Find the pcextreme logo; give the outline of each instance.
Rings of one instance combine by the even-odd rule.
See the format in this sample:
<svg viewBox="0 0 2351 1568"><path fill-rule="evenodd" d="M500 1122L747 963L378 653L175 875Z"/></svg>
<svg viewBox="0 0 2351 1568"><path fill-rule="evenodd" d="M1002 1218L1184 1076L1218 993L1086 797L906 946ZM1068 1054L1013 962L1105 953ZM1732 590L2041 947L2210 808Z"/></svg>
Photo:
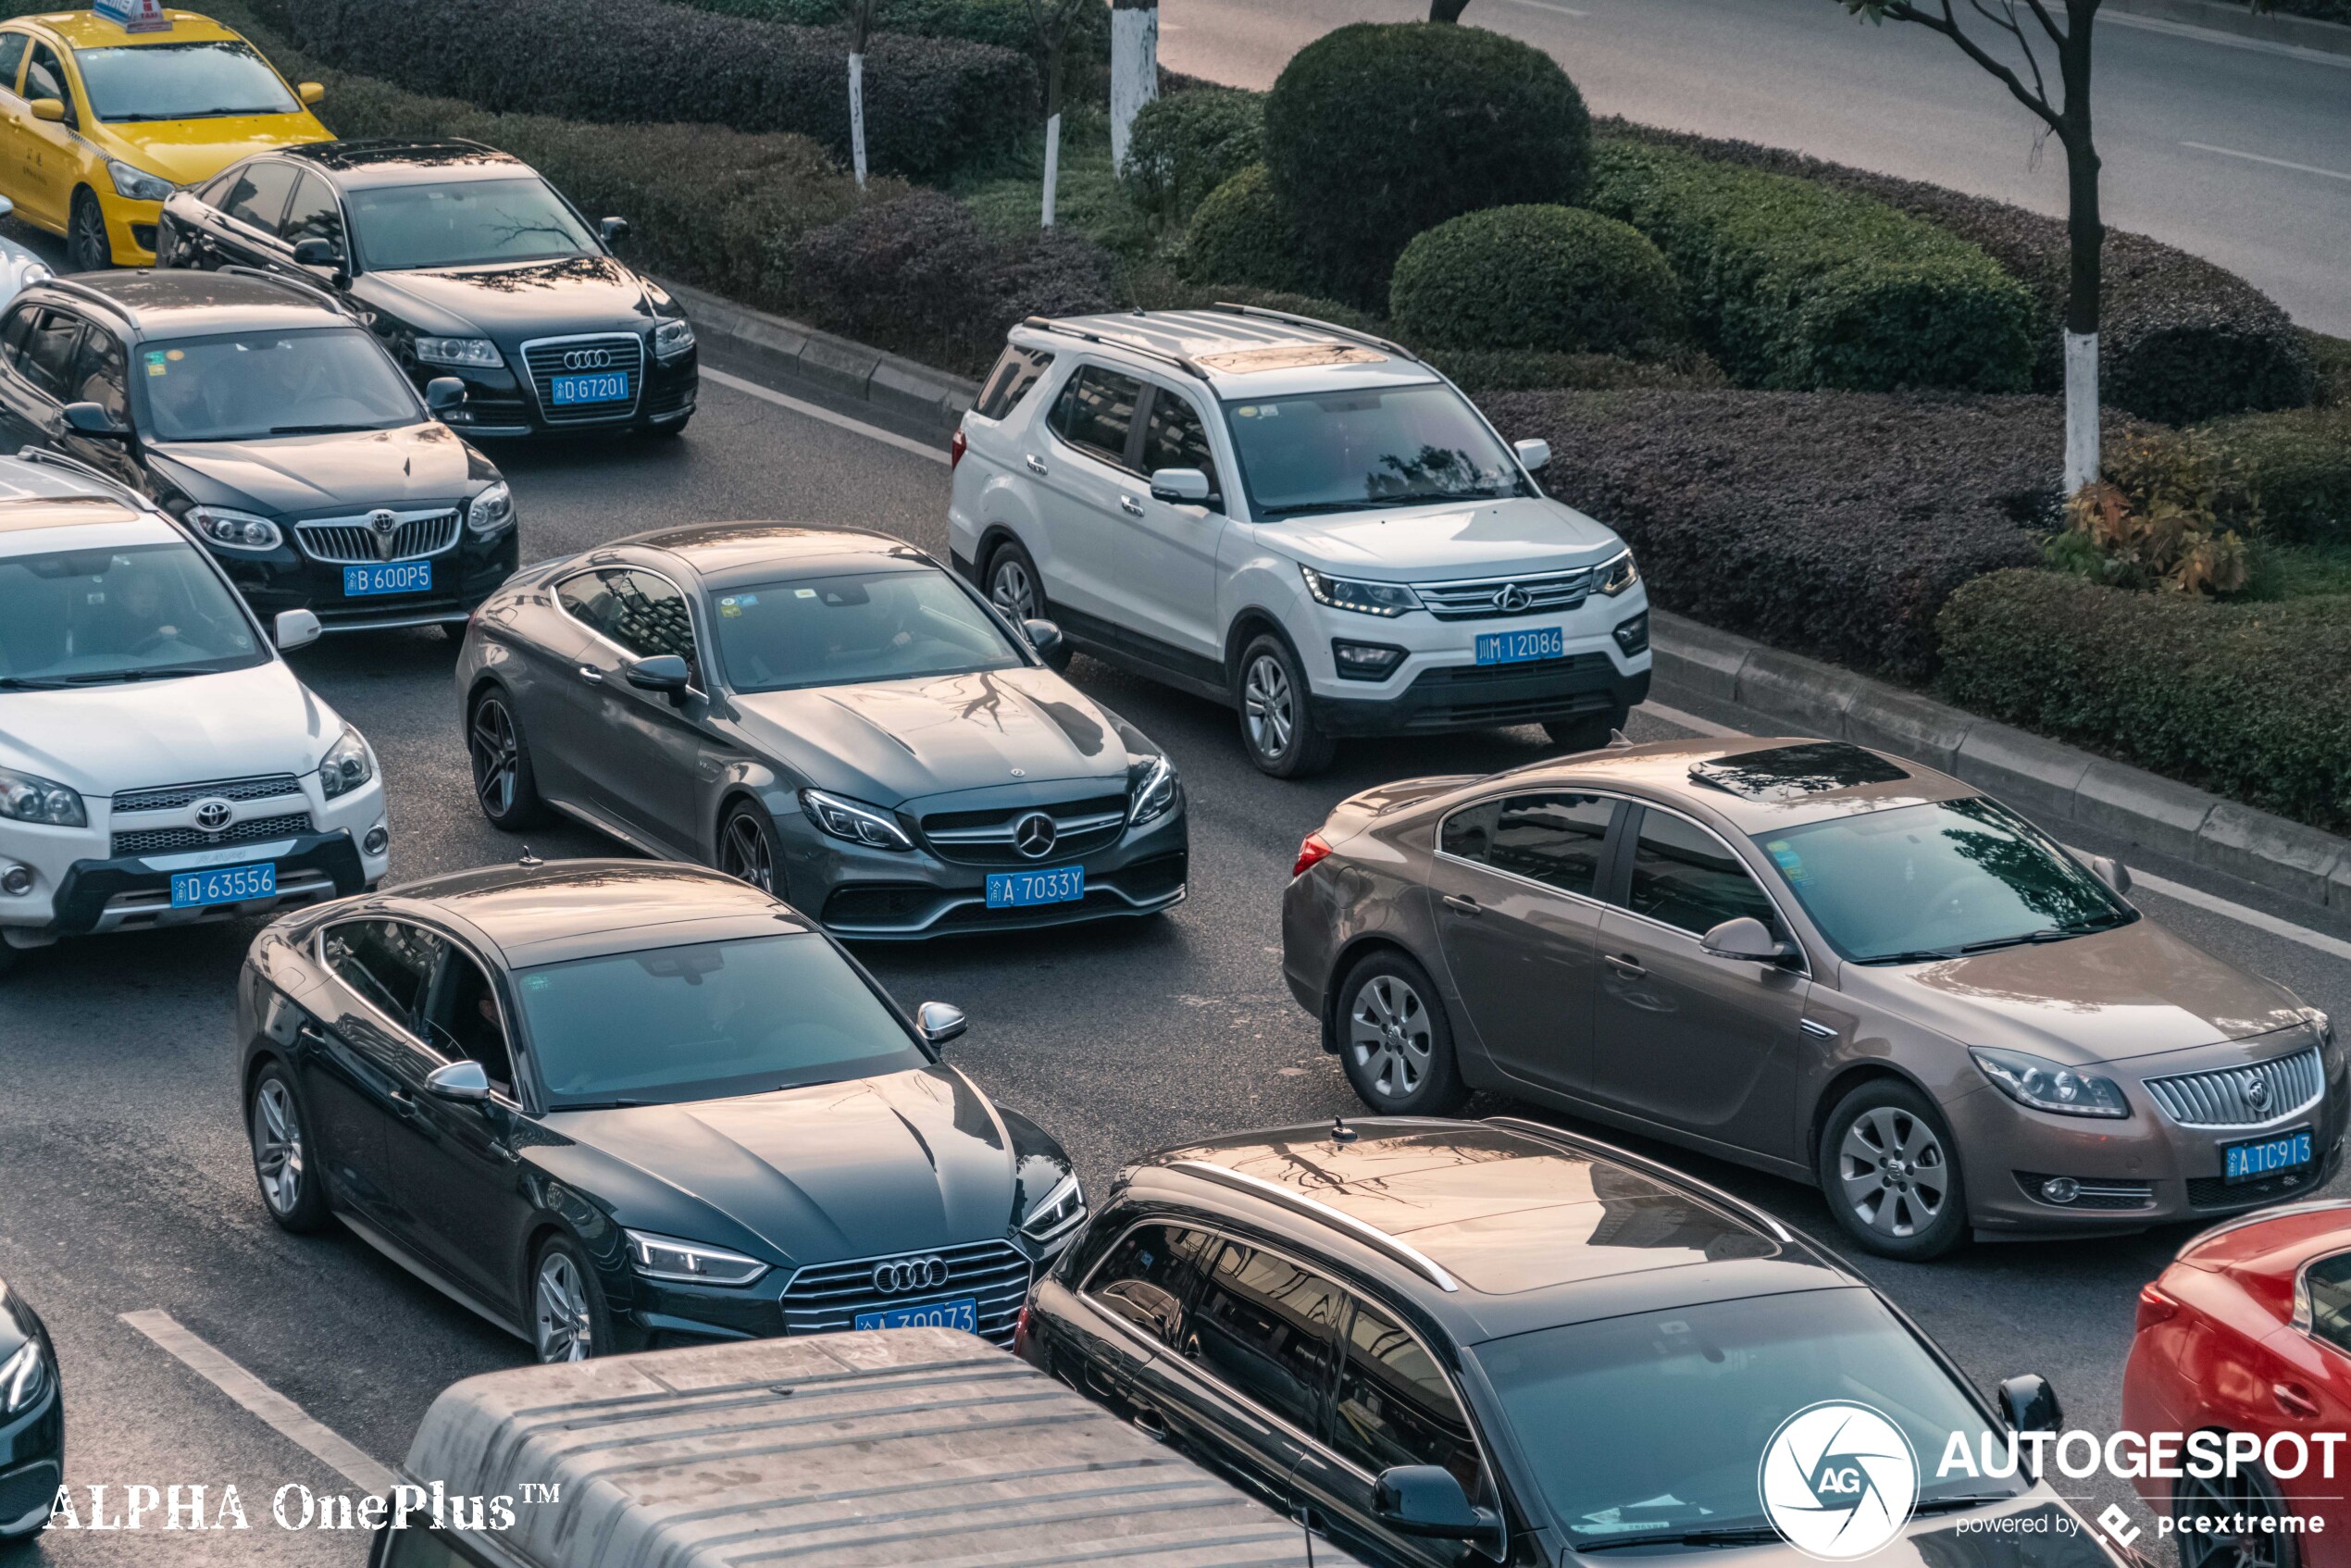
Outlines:
<svg viewBox="0 0 2351 1568"><path fill-rule="evenodd" d="M1919 1461L1905 1433L1884 1414L1864 1405L1825 1400L1799 1410L1778 1427L1766 1445L1759 1474L1759 1492L1765 1513L1779 1535L1799 1552L1822 1561L1841 1562L1866 1556L1891 1541L1909 1519L1919 1494Z"/></svg>

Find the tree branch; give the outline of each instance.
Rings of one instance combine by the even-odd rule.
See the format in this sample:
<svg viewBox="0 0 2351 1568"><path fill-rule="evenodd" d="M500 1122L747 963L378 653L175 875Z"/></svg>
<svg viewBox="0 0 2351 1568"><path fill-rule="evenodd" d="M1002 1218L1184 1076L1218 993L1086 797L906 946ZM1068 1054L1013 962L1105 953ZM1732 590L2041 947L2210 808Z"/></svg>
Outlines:
<svg viewBox="0 0 2351 1568"><path fill-rule="evenodd" d="M1909 0L1891 0L1884 8L1883 15L1918 24L1949 38L1976 63L2006 86L2014 97L2064 139L2067 132L2061 115L2027 87L2014 70L1988 53L1963 30L1952 11L1950 0L1940 0L1941 13L1939 17L1922 10Z"/></svg>

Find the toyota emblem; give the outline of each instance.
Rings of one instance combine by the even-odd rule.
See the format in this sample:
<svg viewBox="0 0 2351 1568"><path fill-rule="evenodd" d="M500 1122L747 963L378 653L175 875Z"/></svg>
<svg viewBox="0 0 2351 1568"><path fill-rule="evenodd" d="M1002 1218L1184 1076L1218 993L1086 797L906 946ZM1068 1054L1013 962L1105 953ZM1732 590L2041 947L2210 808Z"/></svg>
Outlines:
<svg viewBox="0 0 2351 1568"><path fill-rule="evenodd" d="M1026 858L1037 859L1051 853L1057 840L1058 828L1054 819L1042 812L1033 812L1019 819L1014 827L1014 844L1018 852Z"/></svg>
<svg viewBox="0 0 2351 1568"><path fill-rule="evenodd" d="M613 352L607 348L567 350L562 358L565 369L576 371L608 368L614 364Z"/></svg>
<svg viewBox="0 0 2351 1568"><path fill-rule="evenodd" d="M206 833L218 834L229 826L235 815L232 803L225 799L215 797L198 802L193 810L195 825Z"/></svg>
<svg viewBox="0 0 2351 1568"><path fill-rule="evenodd" d="M1530 607L1533 602L1530 592L1515 583L1507 583L1494 594L1492 602L1498 610L1506 614L1523 613Z"/></svg>
<svg viewBox="0 0 2351 1568"><path fill-rule="evenodd" d="M2244 1091L2248 1103L2257 1110L2265 1108L2270 1098L2269 1087L2265 1079L2257 1073L2248 1073Z"/></svg>
<svg viewBox="0 0 2351 1568"><path fill-rule="evenodd" d="M888 1260L875 1265L871 1277L875 1289L885 1296L943 1287L949 1280L949 1267L943 1258L934 1255Z"/></svg>

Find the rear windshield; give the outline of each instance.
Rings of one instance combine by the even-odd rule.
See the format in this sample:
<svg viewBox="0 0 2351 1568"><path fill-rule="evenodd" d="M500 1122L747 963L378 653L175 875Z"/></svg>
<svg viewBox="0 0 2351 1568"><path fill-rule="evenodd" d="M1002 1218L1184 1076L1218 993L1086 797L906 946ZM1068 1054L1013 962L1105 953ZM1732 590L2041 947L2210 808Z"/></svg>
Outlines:
<svg viewBox="0 0 2351 1568"><path fill-rule="evenodd" d="M238 40L151 44L79 50L75 53L91 108L99 120L116 122L160 121L295 113L301 106L271 67L249 44Z"/></svg>
<svg viewBox="0 0 2351 1568"><path fill-rule="evenodd" d="M368 270L396 270L551 259L600 253L600 244L566 203L536 175L510 179L355 190L346 198L360 260Z"/></svg>
<svg viewBox="0 0 2351 1568"><path fill-rule="evenodd" d="M242 669L266 663L268 657L230 591L191 543L161 543L0 558L0 691L75 687Z"/></svg>
<svg viewBox="0 0 2351 1568"><path fill-rule="evenodd" d="M1012 641L966 591L942 571L927 568L840 575L731 589L715 596L713 616L728 685L744 692L942 677L1015 667L1026 662Z"/></svg>

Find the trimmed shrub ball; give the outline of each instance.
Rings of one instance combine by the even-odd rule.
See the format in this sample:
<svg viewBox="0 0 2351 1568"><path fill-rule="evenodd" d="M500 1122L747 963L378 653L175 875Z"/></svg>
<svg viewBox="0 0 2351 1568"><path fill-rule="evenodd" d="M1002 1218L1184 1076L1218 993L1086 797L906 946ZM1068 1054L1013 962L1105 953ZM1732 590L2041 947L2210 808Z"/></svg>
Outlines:
<svg viewBox="0 0 2351 1568"><path fill-rule="evenodd" d="M1611 353L1672 338L1680 330L1677 281L1661 252L1647 239L1625 223L1574 207L1532 205L1491 209L1455 218L1416 236L1398 259L1390 288L1390 317L1407 340L1437 347Z"/></svg>
<svg viewBox="0 0 2351 1568"><path fill-rule="evenodd" d="M1310 272L1299 239L1273 191L1266 167L1253 164L1218 187L1197 207L1188 230L1182 263L1184 277L1194 282L1248 284L1261 289L1312 293Z"/></svg>
<svg viewBox="0 0 2351 1568"><path fill-rule="evenodd" d="M1135 203L1166 221L1183 223L1208 194L1241 170L1263 161L1263 94L1236 89L1207 87L1166 94L1144 106L1134 119L1127 162L1122 177Z"/></svg>

